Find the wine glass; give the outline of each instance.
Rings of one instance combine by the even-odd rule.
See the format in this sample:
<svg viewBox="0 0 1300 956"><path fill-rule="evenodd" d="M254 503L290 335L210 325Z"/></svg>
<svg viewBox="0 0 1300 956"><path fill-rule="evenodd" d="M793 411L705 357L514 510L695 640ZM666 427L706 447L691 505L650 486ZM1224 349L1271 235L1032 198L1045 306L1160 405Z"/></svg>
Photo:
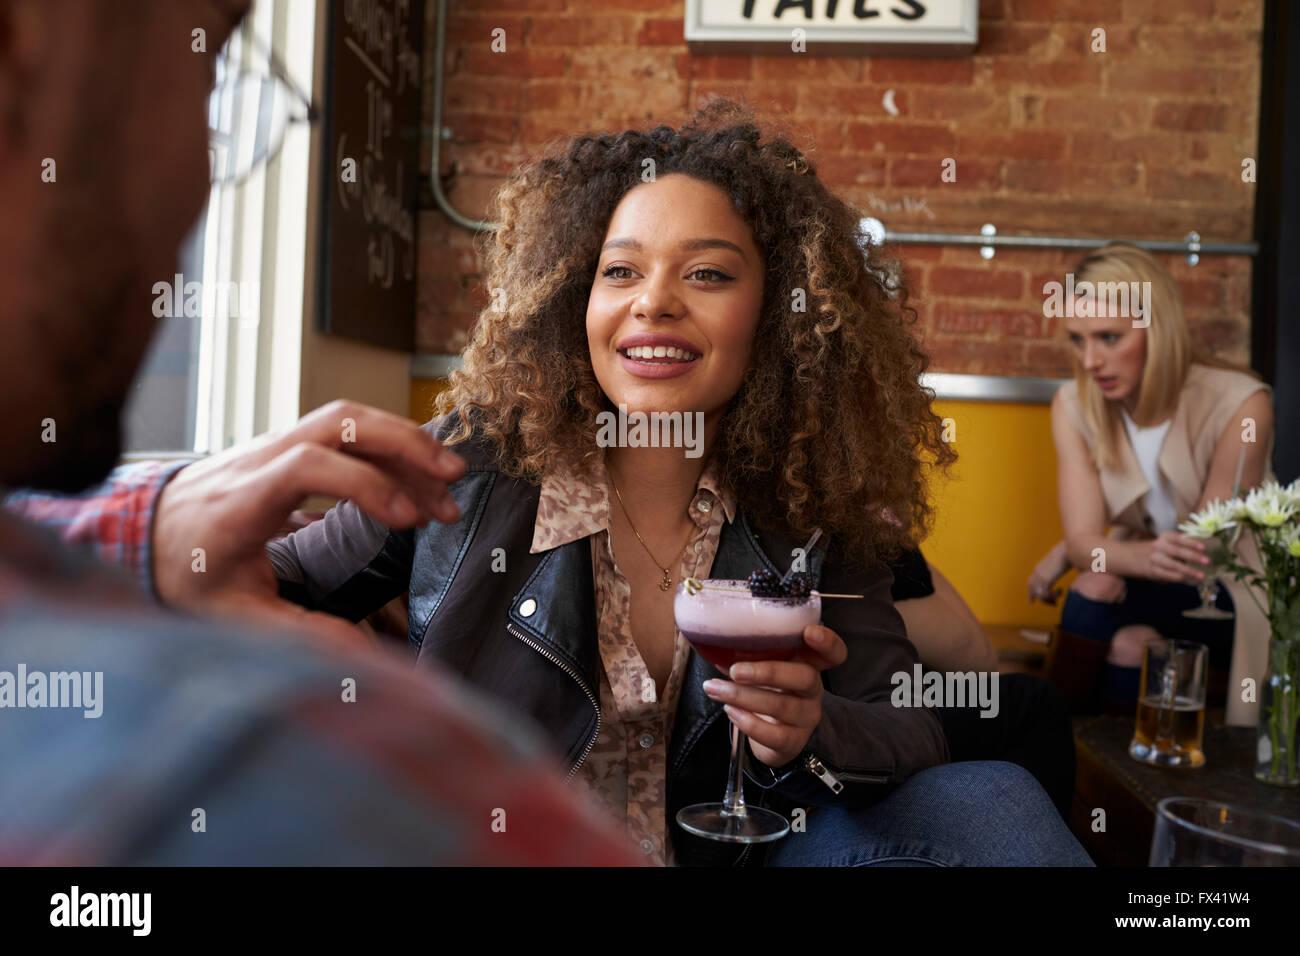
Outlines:
<svg viewBox="0 0 1300 956"><path fill-rule="evenodd" d="M820 621L821 600L816 590L803 599L753 596L746 581L706 578L695 591L694 581L678 583L674 600L674 619L683 635L704 659L726 675L737 661L788 660L804 645L804 628ZM746 735L733 723L731 729L731 750L726 790L723 802L688 805L677 813L677 823L690 833L713 840L744 844L763 843L780 839L790 831L785 817L766 809L746 807L743 792L742 759L746 746Z"/></svg>
<svg viewBox="0 0 1300 956"><path fill-rule="evenodd" d="M1207 570L1207 579L1198 585L1198 592L1202 601L1199 607L1182 611L1182 615L1190 618L1206 620L1225 620L1234 618L1235 614L1223 610L1217 606L1217 598L1220 591L1220 585L1211 576L1211 571Z"/></svg>
<svg viewBox="0 0 1300 956"><path fill-rule="evenodd" d="M1216 605L1220 589L1216 576L1222 566L1211 553L1211 562L1203 568L1205 577L1197 586L1201 602L1199 607L1182 611L1183 616L1195 619L1208 620L1226 620L1235 618L1234 613L1225 611ZM1239 525L1233 529L1230 542L1216 542L1219 548L1233 549L1241 530Z"/></svg>

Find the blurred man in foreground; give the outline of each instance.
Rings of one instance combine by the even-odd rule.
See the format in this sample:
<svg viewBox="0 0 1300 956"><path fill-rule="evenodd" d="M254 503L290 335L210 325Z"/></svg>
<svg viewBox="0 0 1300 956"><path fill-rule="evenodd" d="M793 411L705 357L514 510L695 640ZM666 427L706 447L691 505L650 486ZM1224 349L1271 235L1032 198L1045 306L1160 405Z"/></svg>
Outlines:
<svg viewBox="0 0 1300 956"><path fill-rule="evenodd" d="M96 864L261 863L624 864L632 860L616 837L552 775L530 728L515 726L453 681L347 646L346 623L290 615L280 604L241 609L265 624L296 623L299 635L184 619L151 608L147 594L163 595L163 577L193 575L186 554L153 554L150 532L166 469L149 465L125 476L89 510L77 508L75 533L121 566L114 569L67 549L47 531L0 511L0 863ZM128 11L112 0L0 0L0 201L8 227L0 232L0 407L0 485L76 492L104 479L119 457L121 408L155 328L151 285L174 274L177 249L205 200L209 179L205 110L216 52L246 12L247 0L134 0ZM211 607L220 608L219 589L261 566L249 561L308 492L352 497L387 522L405 526L457 516L444 487L464 466L412 423L370 409L329 407L290 430L221 456L221 476L195 465L171 495L171 527L195 513L229 513L207 553ZM358 442L343 447L333 422L343 410L356 419ZM341 640L308 642L300 632L332 626ZM192 30L206 31L208 53L191 52Z"/></svg>

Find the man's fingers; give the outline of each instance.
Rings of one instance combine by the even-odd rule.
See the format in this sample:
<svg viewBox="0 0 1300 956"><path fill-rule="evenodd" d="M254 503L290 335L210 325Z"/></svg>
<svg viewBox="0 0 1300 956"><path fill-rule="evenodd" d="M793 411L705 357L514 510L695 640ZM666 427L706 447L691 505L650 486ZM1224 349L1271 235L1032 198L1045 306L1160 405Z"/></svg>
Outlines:
<svg viewBox="0 0 1300 956"><path fill-rule="evenodd" d="M307 495L317 494L350 499L365 513L391 527L405 528L419 524L432 511L442 520L455 520L451 512L432 502L417 503L403 487L381 469L366 461L311 443L303 443L281 454L250 476L245 483L250 497L249 514L274 520L277 528L285 516Z"/></svg>
<svg viewBox="0 0 1300 956"><path fill-rule="evenodd" d="M464 473L464 462L450 450L443 448L434 436L409 419L353 402L341 400L326 405L312 412L279 441L279 450L284 451L305 440L352 455L403 461L408 466L443 482L458 480Z"/></svg>
<svg viewBox="0 0 1300 956"><path fill-rule="evenodd" d="M411 420L352 402L338 400L309 414L277 444L278 455L293 454L302 444L317 445L369 463L390 476L417 506L421 523L435 518L446 523L460 516L446 488L447 484L464 476L465 462L451 451L443 448L436 438ZM329 494L326 489L308 485L300 487L304 494Z"/></svg>
<svg viewBox="0 0 1300 956"><path fill-rule="evenodd" d="M458 513L445 481L435 478L427 471L413 466L405 459L369 454L358 454L354 456L378 468L396 482L408 497L420 506L423 521L437 518L444 521L457 519Z"/></svg>

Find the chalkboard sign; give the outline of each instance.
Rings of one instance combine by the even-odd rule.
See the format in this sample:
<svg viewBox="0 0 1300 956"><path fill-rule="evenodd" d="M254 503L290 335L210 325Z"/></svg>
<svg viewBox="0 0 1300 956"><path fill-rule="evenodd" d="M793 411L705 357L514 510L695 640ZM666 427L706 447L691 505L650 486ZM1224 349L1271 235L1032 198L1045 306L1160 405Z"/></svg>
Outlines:
<svg viewBox="0 0 1300 956"><path fill-rule="evenodd" d="M328 8L324 118L322 229L319 321L323 331L394 349L413 351L415 343L416 263L421 123L421 55L424 23L424 0L330 0Z"/></svg>

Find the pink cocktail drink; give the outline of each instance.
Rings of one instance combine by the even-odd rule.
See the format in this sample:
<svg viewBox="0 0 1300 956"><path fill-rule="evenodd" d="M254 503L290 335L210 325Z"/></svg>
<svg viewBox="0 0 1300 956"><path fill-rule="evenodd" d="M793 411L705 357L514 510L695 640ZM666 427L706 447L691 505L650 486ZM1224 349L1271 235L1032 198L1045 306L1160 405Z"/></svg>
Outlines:
<svg viewBox="0 0 1300 956"><path fill-rule="evenodd" d="M704 659L728 676L734 662L757 660L789 660L804 643L804 629L820 622L821 596L810 588L806 579L779 582L771 572L757 571L747 581L723 579L687 580L680 582L673 602L676 626ZM689 833L717 841L746 844L771 842L785 836L791 828L784 817L765 808L747 808L743 797L743 758L747 737L734 723L731 728L731 753L726 793L722 802L693 804L677 811L677 823Z"/></svg>
<svg viewBox="0 0 1300 956"><path fill-rule="evenodd" d="M679 588L674 601L675 620L683 635L703 658L725 675L736 661L789 660L804 643L803 632L807 626L817 624L820 619L820 596L814 593L803 599L752 596L748 582L738 580L712 579L701 582L706 586L694 595Z"/></svg>

